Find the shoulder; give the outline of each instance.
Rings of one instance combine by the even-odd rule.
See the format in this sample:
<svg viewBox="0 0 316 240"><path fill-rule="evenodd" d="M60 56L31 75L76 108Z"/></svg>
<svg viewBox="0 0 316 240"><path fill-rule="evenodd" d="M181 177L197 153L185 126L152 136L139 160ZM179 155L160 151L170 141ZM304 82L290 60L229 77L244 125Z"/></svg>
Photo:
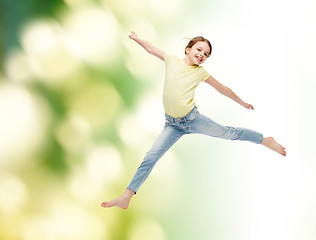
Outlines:
<svg viewBox="0 0 316 240"><path fill-rule="evenodd" d="M201 76L201 81L206 81L209 77L210 75L208 71L206 70L205 69L203 66L199 66L197 67L199 72Z"/></svg>
<svg viewBox="0 0 316 240"><path fill-rule="evenodd" d="M165 52L164 57L164 59L166 63L170 61L174 61L179 60L179 58L173 54L169 53L170 52Z"/></svg>
<svg viewBox="0 0 316 240"><path fill-rule="evenodd" d="M200 72L207 72L207 70L202 66L195 66L195 69L199 71Z"/></svg>

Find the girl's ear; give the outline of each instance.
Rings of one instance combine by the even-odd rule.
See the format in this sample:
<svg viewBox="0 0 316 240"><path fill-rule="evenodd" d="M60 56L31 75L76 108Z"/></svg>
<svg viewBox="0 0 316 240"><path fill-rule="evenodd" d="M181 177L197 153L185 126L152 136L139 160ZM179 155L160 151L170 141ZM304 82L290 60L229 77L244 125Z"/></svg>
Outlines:
<svg viewBox="0 0 316 240"><path fill-rule="evenodd" d="M185 50L185 54L188 54L190 52L190 48L187 47Z"/></svg>

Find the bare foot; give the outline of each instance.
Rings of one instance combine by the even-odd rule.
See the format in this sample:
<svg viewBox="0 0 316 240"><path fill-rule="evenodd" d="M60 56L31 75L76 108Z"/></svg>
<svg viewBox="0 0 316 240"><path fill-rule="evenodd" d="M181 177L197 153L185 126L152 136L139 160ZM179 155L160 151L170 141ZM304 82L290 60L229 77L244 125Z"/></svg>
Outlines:
<svg viewBox="0 0 316 240"><path fill-rule="evenodd" d="M134 196L135 192L131 190L127 189L126 190L120 197L119 197L111 201L107 202L103 202L101 205L102 207L107 208L113 207L115 206L123 209L127 209L129 205L129 203L132 197Z"/></svg>
<svg viewBox="0 0 316 240"><path fill-rule="evenodd" d="M268 138L263 138L263 140L261 144L284 156L286 156L286 152L284 147L276 142L273 137L266 137Z"/></svg>

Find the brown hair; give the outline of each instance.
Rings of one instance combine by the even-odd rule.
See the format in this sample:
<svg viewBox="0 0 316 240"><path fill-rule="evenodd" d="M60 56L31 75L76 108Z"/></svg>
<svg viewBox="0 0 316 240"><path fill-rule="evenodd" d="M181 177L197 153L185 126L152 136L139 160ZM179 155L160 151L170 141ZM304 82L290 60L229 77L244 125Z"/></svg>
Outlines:
<svg viewBox="0 0 316 240"><path fill-rule="evenodd" d="M208 40L201 36L197 36L197 37L192 38L187 45L185 49L185 55L186 53L186 49L188 48L192 48L193 45L200 41L205 42L209 45L210 51L209 57L211 54L212 50L212 46L210 42Z"/></svg>

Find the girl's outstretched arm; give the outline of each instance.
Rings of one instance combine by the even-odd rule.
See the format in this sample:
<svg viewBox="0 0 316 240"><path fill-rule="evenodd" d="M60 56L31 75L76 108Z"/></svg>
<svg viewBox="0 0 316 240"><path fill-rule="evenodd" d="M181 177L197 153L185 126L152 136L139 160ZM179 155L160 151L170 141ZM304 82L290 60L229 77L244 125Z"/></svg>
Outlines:
<svg viewBox="0 0 316 240"><path fill-rule="evenodd" d="M152 44L149 42L139 38L135 33L136 32L132 32L132 34L128 36L135 41L140 45L149 53L155 56L164 61L164 56L165 52L157 48Z"/></svg>
<svg viewBox="0 0 316 240"><path fill-rule="evenodd" d="M230 98L244 107L248 109L250 109L254 110L254 108L251 104L247 103L242 100L228 87L220 83L211 76L205 81L207 83L213 87L219 92L225 96L229 97Z"/></svg>

